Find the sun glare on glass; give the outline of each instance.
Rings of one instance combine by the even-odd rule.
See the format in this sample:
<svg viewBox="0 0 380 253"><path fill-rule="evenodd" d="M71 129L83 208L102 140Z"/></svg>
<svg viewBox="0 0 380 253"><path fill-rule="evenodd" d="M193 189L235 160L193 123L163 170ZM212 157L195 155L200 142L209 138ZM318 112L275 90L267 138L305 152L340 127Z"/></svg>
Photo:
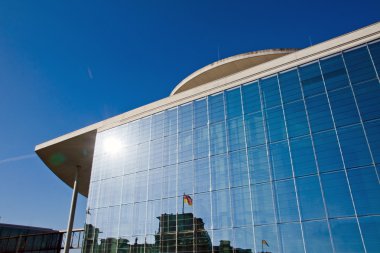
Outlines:
<svg viewBox="0 0 380 253"><path fill-rule="evenodd" d="M121 141L115 138L109 138L104 141L104 147L103 145L104 151L109 153L114 154L118 153L121 149L122 148L122 144Z"/></svg>

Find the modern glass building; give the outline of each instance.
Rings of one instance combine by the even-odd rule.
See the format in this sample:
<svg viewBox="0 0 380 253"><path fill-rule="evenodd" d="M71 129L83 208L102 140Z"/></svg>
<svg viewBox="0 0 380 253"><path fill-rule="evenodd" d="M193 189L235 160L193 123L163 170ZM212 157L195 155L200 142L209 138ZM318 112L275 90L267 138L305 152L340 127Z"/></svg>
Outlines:
<svg viewBox="0 0 380 253"><path fill-rule="evenodd" d="M82 194L88 197L85 252L243 252L250 253L263 251L291 253L350 252L380 253L380 22L367 27L302 50L282 49L260 51L231 57L202 68L183 80L167 98L37 146L36 151L43 161L64 181ZM190 203L184 203L184 197L191 199Z"/></svg>

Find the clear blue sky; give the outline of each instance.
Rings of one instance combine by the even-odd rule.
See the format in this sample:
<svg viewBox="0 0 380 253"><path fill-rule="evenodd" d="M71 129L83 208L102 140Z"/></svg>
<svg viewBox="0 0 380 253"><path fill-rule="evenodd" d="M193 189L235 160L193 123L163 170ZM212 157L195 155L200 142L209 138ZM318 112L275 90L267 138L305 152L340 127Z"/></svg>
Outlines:
<svg viewBox="0 0 380 253"><path fill-rule="evenodd" d="M380 0L290 1L142 1L39 1L19 1L5 0L0 2L0 210L1 222L40 226L62 229L66 227L71 193L71 189L58 179L34 154L35 145L104 119L168 96L175 85L192 72L218 59L218 49L222 58L245 52L271 48L295 47L302 48L309 46L310 41L315 44L380 20ZM84 222L86 199L81 197L78 205L75 227L82 227Z"/></svg>

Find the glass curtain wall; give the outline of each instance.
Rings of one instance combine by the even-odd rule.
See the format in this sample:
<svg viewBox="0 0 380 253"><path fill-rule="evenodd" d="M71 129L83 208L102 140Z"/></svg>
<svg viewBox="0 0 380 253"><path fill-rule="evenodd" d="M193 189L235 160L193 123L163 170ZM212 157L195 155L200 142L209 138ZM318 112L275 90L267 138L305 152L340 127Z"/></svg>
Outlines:
<svg viewBox="0 0 380 253"><path fill-rule="evenodd" d="M338 252L379 252L380 246L380 104L380 42L374 42L311 63L170 109L100 133L97 137L91 179L87 216L85 252L256 252L260 251L281 252Z"/></svg>

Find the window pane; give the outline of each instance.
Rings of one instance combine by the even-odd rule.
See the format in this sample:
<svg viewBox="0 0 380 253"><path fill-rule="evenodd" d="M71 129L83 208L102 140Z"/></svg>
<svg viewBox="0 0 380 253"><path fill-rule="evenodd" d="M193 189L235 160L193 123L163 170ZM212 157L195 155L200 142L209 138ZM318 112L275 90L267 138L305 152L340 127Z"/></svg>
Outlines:
<svg viewBox="0 0 380 253"><path fill-rule="evenodd" d="M247 159L246 150L241 150L243 151L239 151L230 153L229 161L230 169L230 186L232 187L236 187L246 185L248 185L248 176Z"/></svg>
<svg viewBox="0 0 380 253"><path fill-rule="evenodd" d="M226 104L227 118L231 118L235 117L240 116L242 115L241 96L240 92L240 88L236 88L232 90L227 90L225 94L226 94Z"/></svg>
<svg viewBox="0 0 380 253"><path fill-rule="evenodd" d="M265 143L265 135L263 119L261 111L257 113L251 114L246 116L245 119L246 135L247 141L247 145L248 147L260 145Z"/></svg>
<svg viewBox="0 0 380 253"><path fill-rule="evenodd" d="M339 55L326 59L320 61L322 71L327 90L332 90L343 87L349 85L348 77L346 71L342 57L343 56L339 54Z"/></svg>
<svg viewBox="0 0 380 253"><path fill-rule="evenodd" d="M286 119L288 134L290 138L295 137L302 135L308 134L309 132L309 128L306 116L305 109L303 101L297 101L297 102L286 104L284 107L286 118Z"/></svg>
<svg viewBox="0 0 380 253"><path fill-rule="evenodd" d="M199 159L194 161L195 179L194 184L195 182L195 193L203 192L211 190L210 186L210 182L211 178L210 177L209 160L208 157L203 159Z"/></svg>
<svg viewBox="0 0 380 253"><path fill-rule="evenodd" d="M376 121L367 122L364 124L370 146L372 153L374 159L376 163L380 163L380 136L379 132L380 126L380 120L376 120Z"/></svg>
<svg viewBox="0 0 380 253"><path fill-rule="evenodd" d="M362 116L363 121L379 118L380 116L380 108L378 105L378 103L380 99L380 86L379 81L375 80L374 81L370 81L365 83L363 83L358 86L354 86L354 90L356 97L361 116Z"/></svg>
<svg viewBox="0 0 380 253"><path fill-rule="evenodd" d="M286 253L304 252L304 247L302 237L300 224L298 223L289 223L287 224L280 224L281 238L282 242L283 252Z"/></svg>
<svg viewBox="0 0 380 253"><path fill-rule="evenodd" d="M232 218L234 227L239 227L249 225L253 224L252 223L252 216L251 207L250 192L248 187L243 187L241 188L235 188L231 189L232 206L233 214Z"/></svg>
<svg viewBox="0 0 380 253"><path fill-rule="evenodd" d="M292 177L292 169L290 159L288 144L286 141L282 141L284 142L280 142L272 144L270 146L271 153L270 153L273 171L274 177L276 180L281 179L288 178Z"/></svg>
<svg viewBox="0 0 380 253"><path fill-rule="evenodd" d="M260 80L260 82L263 98L263 103L265 108L269 108L280 105L281 101L279 91L277 76L272 77Z"/></svg>
<svg viewBox="0 0 380 253"><path fill-rule="evenodd" d="M195 159L204 157L208 156L209 152L209 143L208 132L208 128L209 127L206 126L202 127L194 129L193 133L194 135L194 157Z"/></svg>
<svg viewBox="0 0 380 253"><path fill-rule="evenodd" d="M207 193L197 194L194 195L194 199L193 203L194 207L194 216L203 220L205 228L210 229L212 225L211 218L211 199L210 194L208 191Z"/></svg>
<svg viewBox="0 0 380 253"><path fill-rule="evenodd" d="M162 182L163 175L162 168L158 168L149 171L148 196L148 200L152 200L159 199L161 198Z"/></svg>
<svg viewBox="0 0 380 253"><path fill-rule="evenodd" d="M208 120L207 117L207 104L206 99L200 99L202 100L198 100L194 101L194 127L197 128L206 125Z"/></svg>
<svg viewBox="0 0 380 253"><path fill-rule="evenodd" d="M286 136L284 120L283 114L282 107L274 107L276 108L268 109L266 112L267 118L267 122L270 142L272 142L282 140L286 138Z"/></svg>
<svg viewBox="0 0 380 253"><path fill-rule="evenodd" d="M164 133L165 114L166 113L162 112L152 116L152 122L151 135L151 139L153 140L158 138L162 138Z"/></svg>
<svg viewBox="0 0 380 253"><path fill-rule="evenodd" d="M324 206L322 198L320 186L318 176L308 176L310 177L298 178L297 181L297 187L300 205L301 215L303 220L314 219L318 219L325 218Z"/></svg>
<svg viewBox="0 0 380 253"><path fill-rule="evenodd" d="M212 192L212 211L213 229L227 228L231 227L231 220L230 203L230 199L229 190L222 190L220 191Z"/></svg>
<svg viewBox="0 0 380 253"><path fill-rule="evenodd" d="M210 161L211 163L211 174L212 190L216 190L221 189L228 188L229 184L228 169L227 158L224 154L219 156L213 156Z"/></svg>
<svg viewBox="0 0 380 253"><path fill-rule="evenodd" d="M361 239L356 219L352 218L353 219L334 219L330 221L331 230L334 244L336 251L339 252L355 253L364 252L364 250Z"/></svg>
<svg viewBox="0 0 380 253"><path fill-rule="evenodd" d="M363 215L380 214L380 203L379 199L380 193L380 185L377 178L374 167L368 167L364 168L358 169L348 171L348 175L355 204L357 213L359 215Z"/></svg>
<svg viewBox="0 0 380 253"><path fill-rule="evenodd" d="M266 183L264 184L259 184L251 185L252 197L252 204L253 214L255 225L268 224L275 223L275 214L272 191L272 183Z"/></svg>
<svg viewBox="0 0 380 253"><path fill-rule="evenodd" d="M329 93L330 102L336 126L337 127L356 123L360 121L359 115L356 106L352 92L351 88L345 88L335 91Z"/></svg>
<svg viewBox="0 0 380 253"><path fill-rule="evenodd" d="M373 253L377 252L380 247L380 217L378 216L373 216L371 217L363 217L359 218L359 221L363 235L364 240L367 252L369 253Z"/></svg>
<svg viewBox="0 0 380 253"><path fill-rule="evenodd" d="M278 181L275 183L276 189L278 209L279 222L285 222L298 221L299 219L297 204L296 194L294 185L293 180L286 180L284 181Z"/></svg>
<svg viewBox="0 0 380 253"><path fill-rule="evenodd" d="M301 66L299 69L300 76L303 89L305 98L306 97L324 92L324 86L318 62L304 66Z"/></svg>
<svg viewBox="0 0 380 253"><path fill-rule="evenodd" d="M306 102L309 119L311 127L311 130L314 132L331 129L333 128L333 122L331 116L330 110L327 99L326 94L322 94L311 98L306 99Z"/></svg>
<svg viewBox="0 0 380 253"><path fill-rule="evenodd" d="M224 120L224 104L223 93L219 93L221 94L213 95L208 97L209 113L209 119L210 123L213 123L219 121Z"/></svg>
<svg viewBox="0 0 380 253"><path fill-rule="evenodd" d="M164 134L165 136L172 135L177 133L177 108L175 108L167 111L166 112L165 125L164 130Z"/></svg>
<svg viewBox="0 0 380 253"><path fill-rule="evenodd" d="M177 196L182 196L182 194L193 194L194 176L193 162L189 160L189 162L182 163L178 165L178 179Z"/></svg>
<svg viewBox="0 0 380 253"><path fill-rule="evenodd" d="M321 177L327 209L329 217L336 217L349 216L354 215L354 211L352 202L345 173L343 171L339 172L331 173L321 175Z"/></svg>
<svg viewBox="0 0 380 253"><path fill-rule="evenodd" d="M228 131L228 140L229 150L231 151L241 149L245 147L245 143L244 130L243 121L242 117L238 117L227 121Z"/></svg>
<svg viewBox="0 0 380 253"><path fill-rule="evenodd" d="M233 229L234 235L234 242L233 246L235 247L235 252L239 252L240 250L238 249L244 249L241 251L248 252L254 252L254 240L252 227L247 227L245 228L235 228Z"/></svg>
<svg viewBox="0 0 380 253"><path fill-rule="evenodd" d="M286 103L296 100L301 99L302 97L301 88L297 70L292 70L287 72L279 74L279 82L281 90L283 102Z"/></svg>
<svg viewBox="0 0 380 253"><path fill-rule="evenodd" d="M268 248L264 248L264 251L279 252L280 252L278 244L278 233L276 225L266 225L264 226L255 226L254 230L256 245L256 250L259 252L261 249L262 244L262 240L266 240L269 246Z"/></svg>
<svg viewBox="0 0 380 253"><path fill-rule="evenodd" d="M243 102L244 110L245 114L250 114L248 113L256 112L261 110L261 104L260 99L259 88L257 82L251 84L242 86L243 98Z"/></svg>
<svg viewBox="0 0 380 253"><path fill-rule="evenodd" d="M179 134L178 146L179 146L178 158L179 162L182 162L191 160L193 157L193 152L192 154L193 146L192 130L187 132L183 132Z"/></svg>
<svg viewBox="0 0 380 253"><path fill-rule="evenodd" d="M340 152L335 130L318 133L313 136L316 155L317 156L318 164L320 172L323 172L336 170L343 169L342 157Z"/></svg>
<svg viewBox="0 0 380 253"><path fill-rule="evenodd" d="M192 129L192 125L193 111L192 103L190 103L185 105L179 106L178 113L178 124L179 132L183 132Z"/></svg>
<svg viewBox="0 0 380 253"><path fill-rule="evenodd" d="M315 174L317 171L311 140L309 135L308 137L303 137L292 140L291 140L290 144L291 148L293 164L294 171L296 176L302 176L306 175Z"/></svg>
<svg viewBox="0 0 380 253"><path fill-rule="evenodd" d="M368 52L367 47L362 47L348 52L346 52L343 54L347 68L350 79L352 84L360 83L361 82L375 78L376 78L375 72Z"/></svg>
<svg viewBox="0 0 380 253"><path fill-rule="evenodd" d="M227 151L226 142L226 135L225 124L224 122L220 122L210 126L210 151L211 155L217 154L224 153Z"/></svg>
<svg viewBox="0 0 380 253"><path fill-rule="evenodd" d="M248 150L249 163L249 167L250 177L251 183L257 183L266 182L270 180L270 170L268 162L267 150L266 146L258 146L260 147L253 148Z"/></svg>
<svg viewBox="0 0 380 253"><path fill-rule="evenodd" d="M314 221L310 222L304 222L303 225L304 234L306 247L306 251L309 253L334 252L333 251L328 230L328 227L326 221Z"/></svg>
<svg viewBox="0 0 380 253"><path fill-rule="evenodd" d="M346 167L349 168L360 166L367 165L371 163L371 158L369 153L368 146L366 142L362 127L359 124L354 126L340 129L338 129L338 133L340 141L344 159Z"/></svg>

